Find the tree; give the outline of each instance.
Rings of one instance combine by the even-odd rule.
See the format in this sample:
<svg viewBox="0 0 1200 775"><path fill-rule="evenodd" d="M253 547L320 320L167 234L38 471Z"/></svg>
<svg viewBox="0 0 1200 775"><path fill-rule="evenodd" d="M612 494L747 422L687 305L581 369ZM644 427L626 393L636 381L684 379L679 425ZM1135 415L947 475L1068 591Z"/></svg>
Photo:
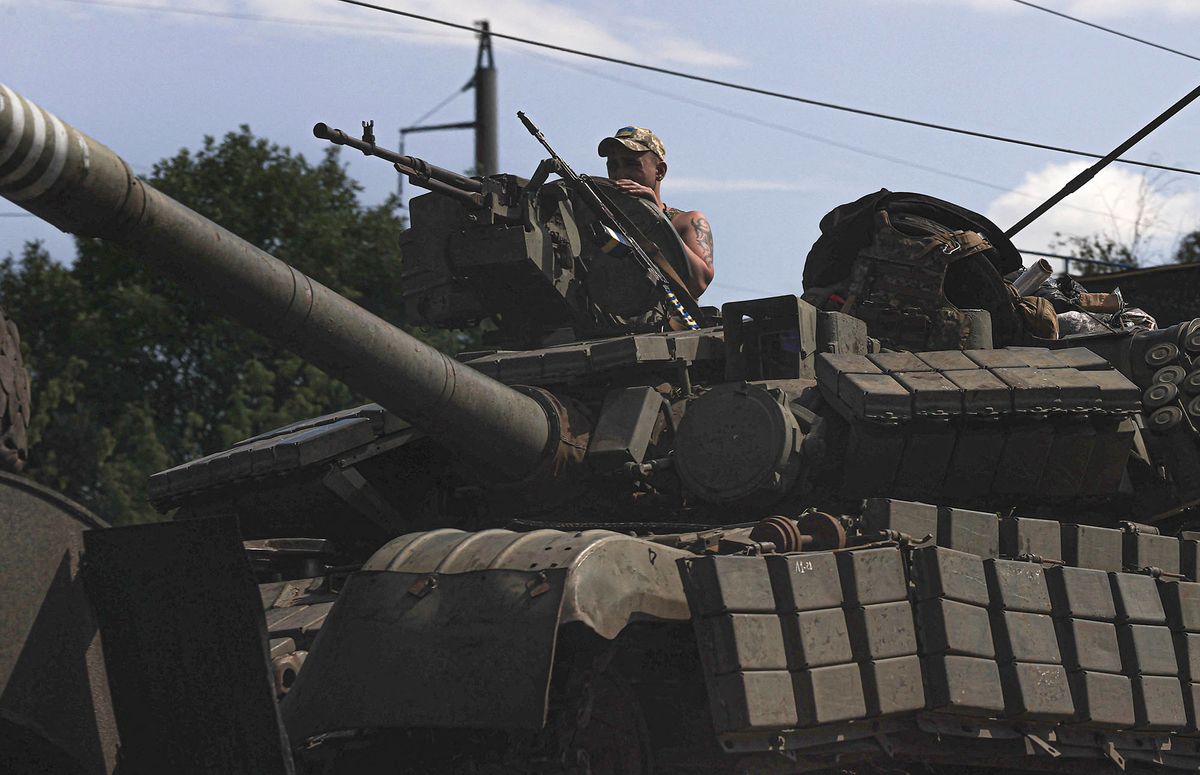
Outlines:
<svg viewBox="0 0 1200 775"><path fill-rule="evenodd" d="M1076 262L1068 262L1067 270L1079 275L1089 275L1114 271L1117 267L1108 266L1104 264L1088 263L1088 261L1100 261L1109 264L1123 264L1130 268L1138 266L1139 262L1134 247L1118 240L1107 234L1064 236L1060 233L1055 232L1056 241L1051 246L1055 252L1085 260Z"/></svg>
<svg viewBox="0 0 1200 775"><path fill-rule="evenodd" d="M1108 207L1108 226L1096 234L1065 236L1057 231L1051 247L1053 251L1088 260L1123 264L1130 268L1157 262L1166 258L1162 250L1156 248L1155 233L1163 223L1163 211L1167 203L1167 194L1177 179L1167 179L1162 172L1152 175L1144 174L1137 178L1136 189L1132 190L1132 210L1125 216L1118 216L1116 205L1122 197ZM1180 262L1200 260L1200 231L1183 238L1176 246L1172 260ZM1079 262L1074 265L1075 273L1082 275L1110 272L1117 268L1102 265Z"/></svg>
<svg viewBox="0 0 1200 775"><path fill-rule="evenodd" d="M1195 263L1200 262L1200 231L1193 231L1182 237L1177 245L1172 258L1176 263Z"/></svg>
<svg viewBox="0 0 1200 775"><path fill-rule="evenodd" d="M35 390L29 475L77 499L115 524L157 519L144 495L148 474L227 447L237 441L296 420L352 406L364 399L291 353L217 315L211 307L100 240L79 239L77 261L70 267L54 262L39 244L28 244L21 257L0 262L0 298L20 327ZM159 189L388 320L402 322L397 241L403 225L392 201L366 208L358 200L359 185L348 176L334 147L316 164L252 134L246 125L218 142L209 136L197 152L185 150L155 166L149 181ZM424 333L425 340L452 351L463 339L444 332Z"/></svg>

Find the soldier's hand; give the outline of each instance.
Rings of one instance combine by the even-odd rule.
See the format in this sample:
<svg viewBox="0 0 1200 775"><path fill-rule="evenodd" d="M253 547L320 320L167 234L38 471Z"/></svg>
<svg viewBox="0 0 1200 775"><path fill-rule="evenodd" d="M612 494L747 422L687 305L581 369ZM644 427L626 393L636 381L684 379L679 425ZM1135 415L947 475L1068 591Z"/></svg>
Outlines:
<svg viewBox="0 0 1200 775"><path fill-rule="evenodd" d="M647 199L653 202L656 198L653 189L628 179L618 179L614 181L618 187L626 193L636 197Z"/></svg>

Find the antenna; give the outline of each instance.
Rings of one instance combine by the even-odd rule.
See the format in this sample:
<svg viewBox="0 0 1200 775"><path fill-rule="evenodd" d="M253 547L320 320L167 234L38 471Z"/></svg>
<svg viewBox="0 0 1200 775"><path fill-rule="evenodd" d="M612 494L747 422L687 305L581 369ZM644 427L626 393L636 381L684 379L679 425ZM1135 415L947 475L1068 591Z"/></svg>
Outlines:
<svg viewBox="0 0 1200 775"><path fill-rule="evenodd" d="M1072 179L1061 189L1005 232L1005 236L1011 238L1062 200L1079 189L1094 177L1099 172L1141 140L1197 98L1200 94L1200 86L1198 86L1137 132L1104 157Z"/></svg>

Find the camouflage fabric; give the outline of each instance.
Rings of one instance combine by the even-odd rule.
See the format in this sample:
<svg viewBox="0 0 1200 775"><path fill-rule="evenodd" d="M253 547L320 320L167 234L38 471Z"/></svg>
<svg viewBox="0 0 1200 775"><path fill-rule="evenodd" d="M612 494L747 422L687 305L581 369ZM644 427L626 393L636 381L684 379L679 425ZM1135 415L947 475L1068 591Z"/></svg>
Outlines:
<svg viewBox="0 0 1200 775"><path fill-rule="evenodd" d="M1025 329L1034 337L1041 339L1059 339L1058 317L1050 300L1040 297L1032 296L1014 298L1014 306L1023 323ZM1016 293L1014 288L1013 293L1015 297Z"/></svg>
<svg viewBox="0 0 1200 775"><path fill-rule="evenodd" d="M602 157L608 157L615 144L620 144L631 150L640 152L645 151L653 152L661 159L665 161L665 147L657 135L647 128L632 126L626 126L617 130L613 136L603 139L598 146L598 154Z"/></svg>

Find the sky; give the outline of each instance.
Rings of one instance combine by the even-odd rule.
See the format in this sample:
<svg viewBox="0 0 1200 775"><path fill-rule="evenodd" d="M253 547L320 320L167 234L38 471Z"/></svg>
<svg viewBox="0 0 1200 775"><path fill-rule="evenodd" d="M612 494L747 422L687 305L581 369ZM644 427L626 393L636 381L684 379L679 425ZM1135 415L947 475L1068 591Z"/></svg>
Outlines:
<svg viewBox="0 0 1200 775"><path fill-rule="evenodd" d="M760 2L541 0L377 0L377 4L469 25L487 18L492 30L801 97L1104 154L1200 83L1200 63L1058 18L1008 0L765 0ZM379 144L395 146L398 130L457 93L428 123L472 120L472 94L460 91L474 68L476 40L473 34L329 0L0 0L0 81L117 151L143 176L159 160L247 124L256 133L315 160L326 146L310 134L316 121L357 132L360 120L374 120ZM668 173L662 188L666 204L705 212L714 232L716 278L701 302L709 304L801 291L802 264L825 212L879 188L930 194L983 213L1006 229L1088 165L1079 157L908 126L496 40L494 45L499 87L501 169L527 178L545 153L514 117L523 109L577 171L604 174L596 142L627 123L652 128L667 146ZM1165 262L1181 235L1200 227L1200 177L1115 165L1016 237L1019 248L1054 251L1055 235L1103 235L1128 243L1137 231L1143 263ZM1048 7L1200 56L1200 0L1041 0ZM1127 157L1200 170L1200 100L1134 147ZM73 240L0 199L0 257L19 252L27 239L43 240L57 261L74 257ZM465 171L474 163L472 134L462 131L409 135L405 152L452 169ZM362 201L375 205L396 189L396 175L387 163L343 152L350 174L363 184Z"/></svg>

